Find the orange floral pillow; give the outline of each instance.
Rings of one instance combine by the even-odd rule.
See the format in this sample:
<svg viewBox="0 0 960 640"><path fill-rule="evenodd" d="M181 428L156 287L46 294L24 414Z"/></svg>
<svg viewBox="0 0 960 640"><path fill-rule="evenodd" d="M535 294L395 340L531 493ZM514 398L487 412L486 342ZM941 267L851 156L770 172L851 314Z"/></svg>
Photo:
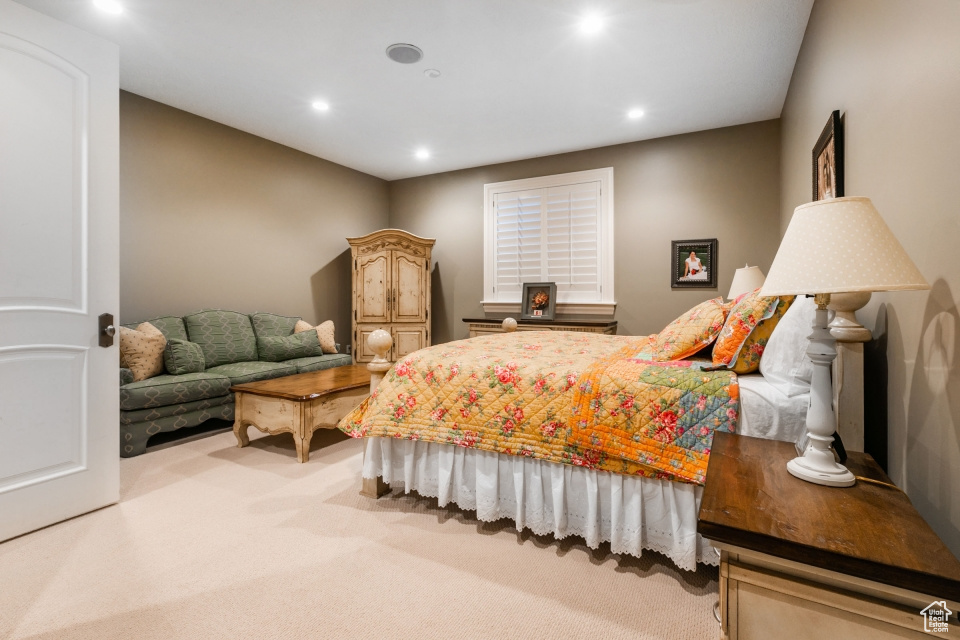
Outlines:
<svg viewBox="0 0 960 640"><path fill-rule="evenodd" d="M715 340L721 331L728 310L720 297L699 304L683 314L672 322L657 335L651 346L651 359L658 361L680 360L695 353Z"/></svg>
<svg viewBox="0 0 960 640"><path fill-rule="evenodd" d="M770 323L769 330L764 330L765 335L759 335L751 341L751 338L760 325L775 315L780 307L780 298L759 296L760 288L742 295L736 299L713 349L713 366L724 366L734 370L738 373L745 373L756 370L759 366L759 360L767 339L777 322ZM743 353L743 363L738 361ZM785 304L788 308L792 298ZM779 318L786 309L780 311Z"/></svg>
<svg viewBox="0 0 960 640"><path fill-rule="evenodd" d="M795 296L781 296L772 315L758 324L743 344L731 368L735 373L742 374L752 373L758 371L760 360L768 341L779 321L793 303Z"/></svg>

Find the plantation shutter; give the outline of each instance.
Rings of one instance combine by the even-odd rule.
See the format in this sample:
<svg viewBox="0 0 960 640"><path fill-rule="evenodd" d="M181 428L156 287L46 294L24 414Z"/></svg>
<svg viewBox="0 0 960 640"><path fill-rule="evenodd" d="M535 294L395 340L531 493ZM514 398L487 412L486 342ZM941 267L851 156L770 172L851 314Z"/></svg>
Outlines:
<svg viewBox="0 0 960 640"><path fill-rule="evenodd" d="M558 297L565 292L564 300L570 302L599 300L601 279L599 250L600 228L600 182L591 182L546 188L545 235L545 259L544 280L556 282L558 287Z"/></svg>
<svg viewBox="0 0 960 640"><path fill-rule="evenodd" d="M535 282L541 280L542 233L541 228L543 201L543 189L497 193L494 199L496 260L495 265L495 289L497 297L501 299L511 296L518 299L524 282Z"/></svg>
<svg viewBox="0 0 960 640"><path fill-rule="evenodd" d="M500 300L518 299L524 282L556 282L558 289L558 298L565 302L592 302L601 299L600 224L600 181L592 181L546 188L496 193L493 202L495 219L495 297Z"/></svg>

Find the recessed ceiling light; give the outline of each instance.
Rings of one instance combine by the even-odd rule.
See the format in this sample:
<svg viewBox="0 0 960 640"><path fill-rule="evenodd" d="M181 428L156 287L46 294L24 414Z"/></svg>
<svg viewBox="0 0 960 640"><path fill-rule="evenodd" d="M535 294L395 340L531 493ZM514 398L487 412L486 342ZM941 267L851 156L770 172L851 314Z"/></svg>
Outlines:
<svg viewBox="0 0 960 640"><path fill-rule="evenodd" d="M639 119L644 115L644 111L641 109L632 109L627 112L627 117L631 119Z"/></svg>
<svg viewBox="0 0 960 640"><path fill-rule="evenodd" d="M324 112L329 110L330 106L327 102L320 100L313 102L311 106L318 111Z"/></svg>
<svg viewBox="0 0 960 640"><path fill-rule="evenodd" d="M386 53L390 59L396 62L404 64L410 64L418 62L423 58L423 51L419 48L413 45L404 43L397 43L389 46L386 50Z"/></svg>
<svg viewBox="0 0 960 640"><path fill-rule="evenodd" d="M602 16L596 13L588 13L583 16L579 23L580 32L587 35L592 35L598 33L603 27L605 22Z"/></svg>
<svg viewBox="0 0 960 640"><path fill-rule="evenodd" d="M426 77L433 79L437 78L441 76L441 72L436 69L427 69L423 72Z"/></svg>
<svg viewBox="0 0 960 640"><path fill-rule="evenodd" d="M420 160L426 160L430 158L430 151L424 148L421 148L415 151L415 157Z"/></svg>
<svg viewBox="0 0 960 640"><path fill-rule="evenodd" d="M94 6L103 11L115 15L123 13L123 6L116 0L93 0Z"/></svg>

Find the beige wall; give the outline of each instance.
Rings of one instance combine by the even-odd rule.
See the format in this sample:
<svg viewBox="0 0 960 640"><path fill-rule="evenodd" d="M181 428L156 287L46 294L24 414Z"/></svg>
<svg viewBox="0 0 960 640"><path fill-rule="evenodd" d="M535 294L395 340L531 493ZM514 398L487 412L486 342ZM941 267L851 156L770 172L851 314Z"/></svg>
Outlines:
<svg viewBox="0 0 960 640"><path fill-rule="evenodd" d="M245 312L262 311L301 316L311 322L334 319L339 343L350 343L350 258L345 237L363 234L387 226L388 192L387 182L130 93L120 92L121 145L121 321L130 322L164 314L181 315L204 307L223 308Z"/></svg>
<svg viewBox="0 0 960 640"><path fill-rule="evenodd" d="M916 507L956 554L960 554L960 371L957 348L960 343L960 180L957 176L960 160L960 4L954 0L816 0L782 115L781 210L784 231L795 206L810 200L811 150L832 109L845 113L845 194L869 196L933 287L932 291L877 294L861 316L881 339L874 345L887 353L869 364L868 377L881 377L880 387L866 390L867 409L881 416L886 390L888 416L889 473L894 481L907 492ZM866 424L867 431L882 427L882 420ZM881 385L885 365L889 381L886 389Z"/></svg>
<svg viewBox="0 0 960 640"><path fill-rule="evenodd" d="M482 313L483 261L483 185L487 183L614 166L615 220L615 293L618 304L616 315L620 334L645 334L659 331L672 319L701 300L727 293L735 268L747 262L768 269L779 240L779 120L758 123L390 182L390 225L437 239L434 251L433 339L437 342L467 337L461 318ZM714 237L719 239L719 289L673 291L670 287L670 241Z"/></svg>

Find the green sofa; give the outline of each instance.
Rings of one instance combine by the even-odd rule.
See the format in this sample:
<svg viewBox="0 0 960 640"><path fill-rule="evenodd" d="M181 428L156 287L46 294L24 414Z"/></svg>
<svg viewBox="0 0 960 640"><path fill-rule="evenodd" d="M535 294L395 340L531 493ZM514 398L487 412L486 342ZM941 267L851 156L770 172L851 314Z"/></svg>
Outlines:
<svg viewBox="0 0 960 640"><path fill-rule="evenodd" d="M182 317L166 316L147 320L162 332L167 340L181 340L196 343L202 352L205 367L202 371L172 375L167 372L135 383L130 369L120 369L120 456L131 457L144 453L149 438L157 433L196 426L212 418L230 420L234 419L234 398L229 389L233 385L352 364L351 356L340 353L297 357L297 349L286 354L274 338L292 336L298 318L265 313L246 314L223 310L205 310ZM123 325L134 329L139 323Z"/></svg>

